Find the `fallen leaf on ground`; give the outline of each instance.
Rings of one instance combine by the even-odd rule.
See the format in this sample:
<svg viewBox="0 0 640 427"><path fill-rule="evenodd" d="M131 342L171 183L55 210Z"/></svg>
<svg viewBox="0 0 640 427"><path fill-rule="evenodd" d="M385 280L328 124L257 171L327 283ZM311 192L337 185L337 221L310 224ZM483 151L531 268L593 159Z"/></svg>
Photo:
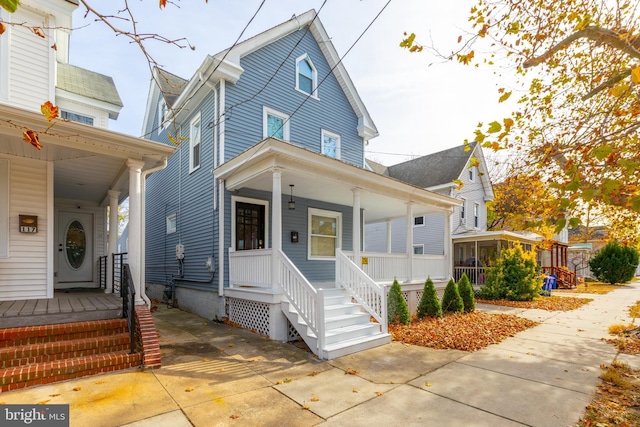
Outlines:
<svg viewBox="0 0 640 427"><path fill-rule="evenodd" d="M73 387L73 391L79 391L83 388L79 387L75 387L74 389Z"/></svg>
<svg viewBox="0 0 640 427"><path fill-rule="evenodd" d="M192 392L194 389L195 388L189 387L185 389L185 392Z"/></svg>
<svg viewBox="0 0 640 427"><path fill-rule="evenodd" d="M357 370L351 368L347 368L345 371L345 374L351 375L355 375L357 374Z"/></svg>
<svg viewBox="0 0 640 427"><path fill-rule="evenodd" d="M566 297L556 296L552 296L548 297L541 297L532 301L491 300L475 299L476 303L485 304L489 304L512 307L530 309L539 309L549 311L568 311L576 309L583 305L593 301L593 299L589 298Z"/></svg>
<svg viewBox="0 0 640 427"><path fill-rule="evenodd" d="M311 398L312 403L313 402L316 402L320 400L318 397L315 397Z"/></svg>
<svg viewBox="0 0 640 427"><path fill-rule="evenodd" d="M38 402L39 405L43 405L49 402L51 400L49 399L46 400Z"/></svg>
<svg viewBox="0 0 640 427"><path fill-rule="evenodd" d="M239 415L234 414L229 417L232 419L238 419L239 417Z"/></svg>

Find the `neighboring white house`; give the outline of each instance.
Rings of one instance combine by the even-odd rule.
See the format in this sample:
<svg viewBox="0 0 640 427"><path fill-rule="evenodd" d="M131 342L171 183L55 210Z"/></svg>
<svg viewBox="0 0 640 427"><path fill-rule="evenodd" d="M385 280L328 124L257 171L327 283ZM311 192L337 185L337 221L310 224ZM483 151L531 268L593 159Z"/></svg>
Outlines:
<svg viewBox="0 0 640 427"><path fill-rule="evenodd" d="M376 172L422 188L461 200L463 205L455 208L450 217L451 237L461 235L486 231L487 225L486 202L494 199L494 195L482 149L479 144L473 143L467 146L463 145L387 167L367 159L368 166ZM444 253L448 238L443 231L446 214L432 214L414 217L412 226L413 238L413 249L415 254L423 254L440 255ZM367 224L365 234L365 246L367 251L386 252L404 252L407 228L405 219L401 218L373 224ZM465 259L474 255L468 251L454 251L455 261L461 256Z"/></svg>
<svg viewBox="0 0 640 427"><path fill-rule="evenodd" d="M107 236L107 221L111 230L117 229L117 206L128 194L131 198L129 235L133 238L129 251L129 260L136 288L140 282L143 219L141 212L144 190L144 178L152 169L163 167L167 157L175 151L173 147L107 130L109 119L117 119L122 104L112 78L68 64L72 12L78 7L78 1L52 0L23 0L13 15L0 7L0 19L5 22L6 30L0 37L0 301L52 298L56 289L74 287L98 287L98 258L116 250L116 235ZM40 109L45 100L59 106L61 118L50 128ZM42 148L37 149L22 139L25 131L37 131ZM45 37L38 37L31 27L40 28ZM140 304L143 294L137 292ZM112 214L107 218L107 206Z"/></svg>

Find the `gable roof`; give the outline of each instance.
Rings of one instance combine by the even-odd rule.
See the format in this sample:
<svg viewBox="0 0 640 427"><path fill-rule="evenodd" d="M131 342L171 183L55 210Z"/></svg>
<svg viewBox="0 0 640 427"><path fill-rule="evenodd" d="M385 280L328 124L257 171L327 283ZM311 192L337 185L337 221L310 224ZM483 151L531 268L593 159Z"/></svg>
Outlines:
<svg viewBox="0 0 640 427"><path fill-rule="evenodd" d="M66 92L109 104L113 107L109 108L109 118L116 119L123 104L112 77L108 76L65 63L57 62L57 75L56 88Z"/></svg>
<svg viewBox="0 0 640 427"><path fill-rule="evenodd" d="M473 142L468 145L471 149L465 150L465 145L455 147L394 165L387 167L388 175L395 178L422 188L428 188L446 184L451 184L454 180L459 179L463 171L467 166L469 160L474 154L477 143Z"/></svg>
<svg viewBox="0 0 640 427"><path fill-rule="evenodd" d="M169 72L156 67L156 80L159 86L160 91L164 94L165 101L169 107L172 107L175 102L182 91L189 81L185 79Z"/></svg>
<svg viewBox="0 0 640 427"><path fill-rule="evenodd" d="M366 166L371 170L381 175L388 176L389 176L388 169L388 167L382 164L369 159L365 159Z"/></svg>
<svg viewBox="0 0 640 427"><path fill-rule="evenodd" d="M208 55L172 105L177 114L180 118L183 104L190 102L198 102L205 96L209 89L204 82L209 81L214 82L222 78L232 83L236 82L241 76L244 71L239 63L241 58L259 49L307 26L315 39L358 119L358 133L363 139L367 140L378 136L378 131L343 64L331 40L319 19L315 10L310 10L261 33L213 55ZM151 115L152 111L147 111L146 116ZM150 96L154 93L151 89Z"/></svg>

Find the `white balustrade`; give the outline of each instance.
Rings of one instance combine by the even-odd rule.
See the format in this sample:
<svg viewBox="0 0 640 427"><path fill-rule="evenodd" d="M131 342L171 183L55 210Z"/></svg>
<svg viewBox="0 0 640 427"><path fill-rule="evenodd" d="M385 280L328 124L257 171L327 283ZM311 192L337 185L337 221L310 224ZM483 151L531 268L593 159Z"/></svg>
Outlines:
<svg viewBox="0 0 640 427"><path fill-rule="evenodd" d="M268 249L233 251L229 249L229 278L231 287L242 286L247 286L263 288L267 288L271 287L271 262L272 250Z"/></svg>

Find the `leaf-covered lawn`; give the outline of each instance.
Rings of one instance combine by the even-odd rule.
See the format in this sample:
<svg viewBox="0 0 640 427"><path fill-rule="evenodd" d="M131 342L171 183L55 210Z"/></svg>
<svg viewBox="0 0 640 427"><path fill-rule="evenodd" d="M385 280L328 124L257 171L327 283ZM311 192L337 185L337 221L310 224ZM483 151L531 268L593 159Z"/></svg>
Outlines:
<svg viewBox="0 0 640 427"><path fill-rule="evenodd" d="M547 297L541 297L533 301L521 301L499 300L492 300L476 299L476 303L489 304L530 309L538 309L550 311L568 311L576 309L594 300L590 298L567 297L553 296Z"/></svg>
<svg viewBox="0 0 640 427"><path fill-rule="evenodd" d="M438 319L428 318L421 320L414 319L410 325L390 324L389 331L392 335L394 340L409 344L424 346L439 349L456 349L464 351L476 351L489 345L498 343L507 338L538 324L539 323L510 314L491 314L476 311L468 314L450 314Z"/></svg>

